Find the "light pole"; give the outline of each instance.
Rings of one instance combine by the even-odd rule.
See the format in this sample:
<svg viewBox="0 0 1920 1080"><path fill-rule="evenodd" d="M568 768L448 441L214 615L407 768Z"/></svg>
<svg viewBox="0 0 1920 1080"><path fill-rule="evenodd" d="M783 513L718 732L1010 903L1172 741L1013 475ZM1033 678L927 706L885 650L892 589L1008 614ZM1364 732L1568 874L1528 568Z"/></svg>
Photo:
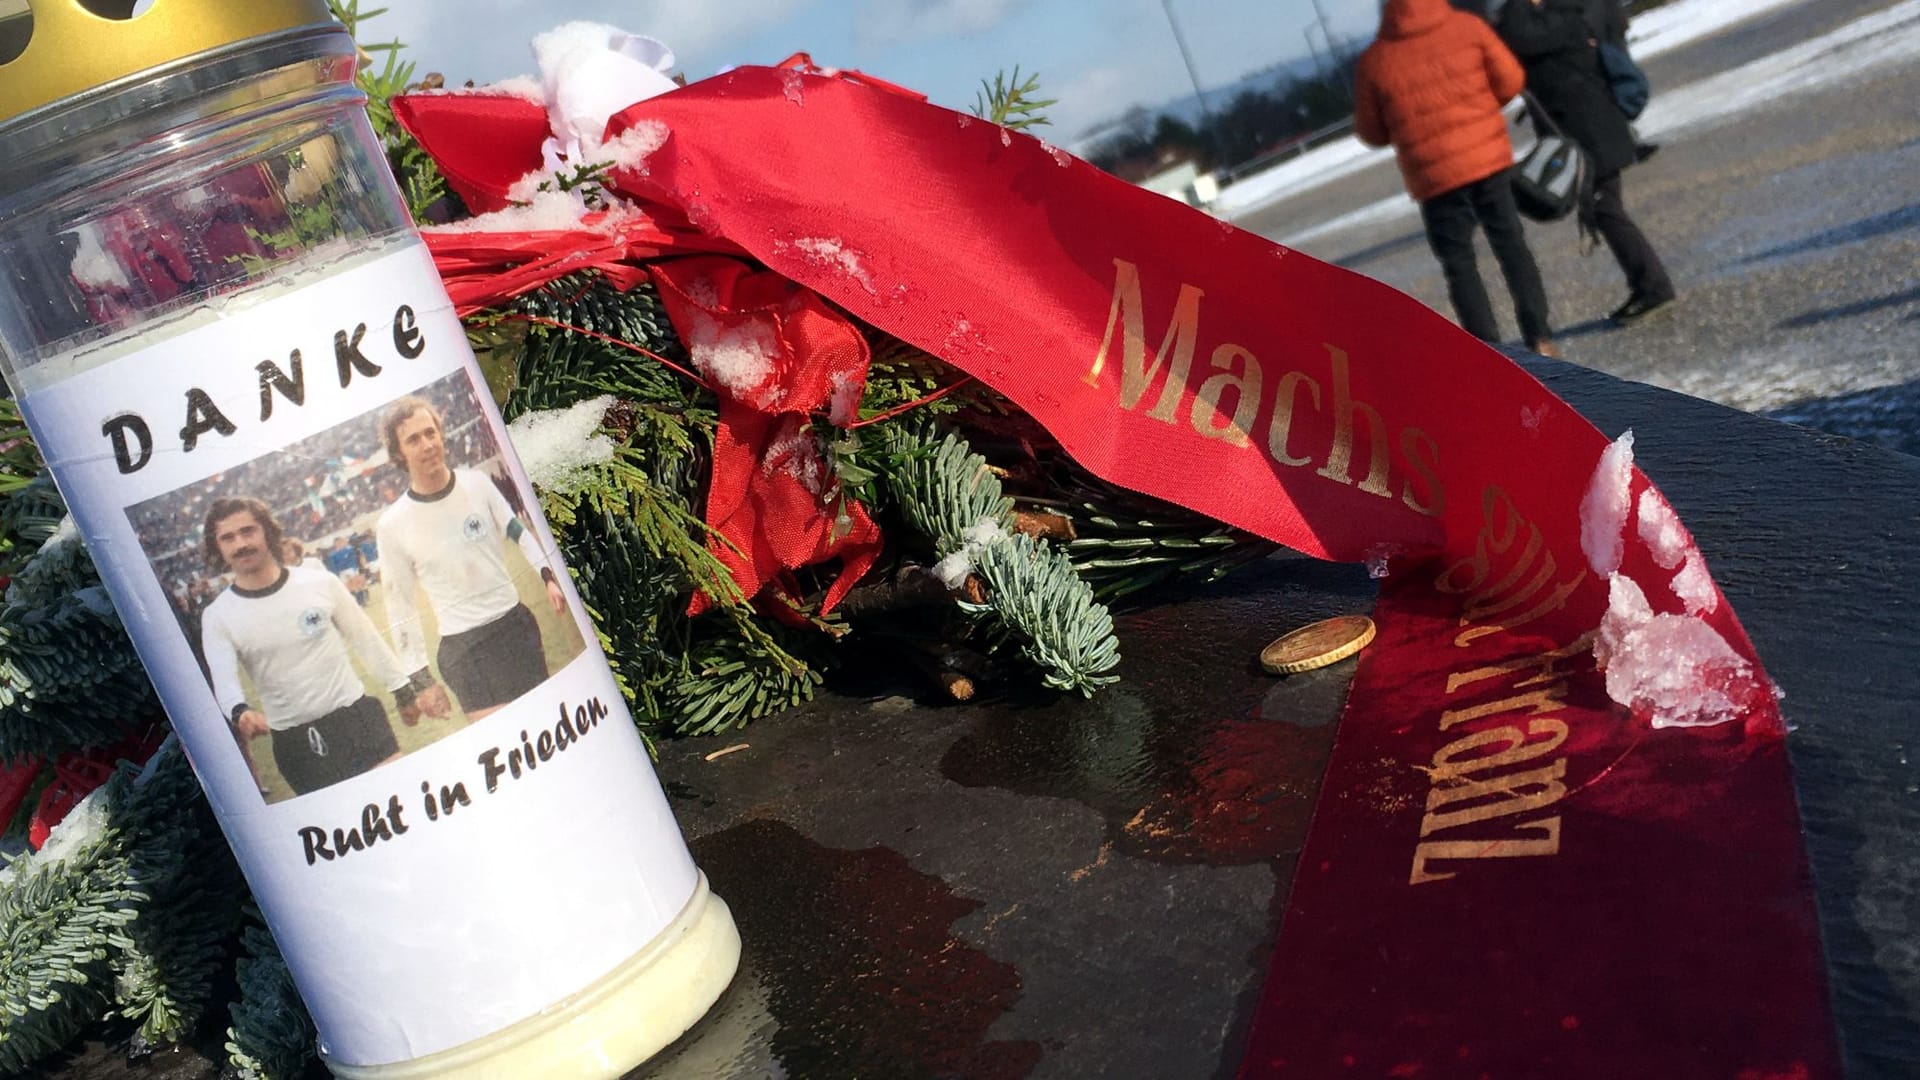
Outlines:
<svg viewBox="0 0 1920 1080"><path fill-rule="evenodd" d="M1349 104L1353 103L1352 89L1347 80L1341 76L1340 68L1341 58L1339 46L1331 35L1328 22L1320 0L1312 0L1318 16L1318 25L1326 53L1324 64L1313 40L1313 31L1316 27L1316 23L1308 23L1303 32L1314 58L1316 70L1322 72L1322 78L1337 84L1342 94L1348 98Z"/></svg>
<svg viewBox="0 0 1920 1080"><path fill-rule="evenodd" d="M1338 66L1338 54L1331 31L1331 25L1321 0L1310 0L1315 10L1330 57L1329 64Z"/></svg>
<svg viewBox="0 0 1920 1080"><path fill-rule="evenodd" d="M1214 118L1197 74L1197 70L1183 33L1173 11L1172 0L1161 0L1162 7L1193 86L1203 114L1208 139L1211 140L1214 126Z"/></svg>

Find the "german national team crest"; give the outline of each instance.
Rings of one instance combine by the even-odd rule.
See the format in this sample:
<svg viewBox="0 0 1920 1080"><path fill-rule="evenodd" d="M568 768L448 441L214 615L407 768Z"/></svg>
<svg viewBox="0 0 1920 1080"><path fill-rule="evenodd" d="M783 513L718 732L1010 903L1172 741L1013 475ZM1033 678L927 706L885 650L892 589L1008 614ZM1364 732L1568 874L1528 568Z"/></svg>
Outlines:
<svg viewBox="0 0 1920 1080"><path fill-rule="evenodd" d="M463 538L469 542L477 542L483 539L486 534L485 523L481 514L476 512L466 517L461 526Z"/></svg>
<svg viewBox="0 0 1920 1080"><path fill-rule="evenodd" d="M310 639L318 637L324 630L328 622L327 614L319 608L309 608L302 611L297 618L297 625L302 636Z"/></svg>

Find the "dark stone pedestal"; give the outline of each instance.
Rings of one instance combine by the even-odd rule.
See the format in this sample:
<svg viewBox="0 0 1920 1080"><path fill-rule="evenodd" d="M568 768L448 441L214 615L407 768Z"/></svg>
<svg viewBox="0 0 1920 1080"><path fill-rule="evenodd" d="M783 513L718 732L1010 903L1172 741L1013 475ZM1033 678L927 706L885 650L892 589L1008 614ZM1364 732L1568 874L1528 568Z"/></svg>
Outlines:
<svg viewBox="0 0 1920 1080"><path fill-rule="evenodd" d="M733 737L665 745L659 769L699 861L733 909L747 945L741 974L706 1021L637 1077L1230 1077L1238 1064L1353 663L1279 681L1259 673L1257 651L1281 632L1328 615L1368 610L1374 591L1363 570L1283 557L1120 618L1124 681L1091 701L1023 692L963 705L942 704L910 675L877 675ZM1920 777L1906 744L1920 733L1910 714L1920 698L1920 581L1903 559L1920 538L1920 461L1557 363L1532 361L1534 372L1611 435L1633 426L1638 460L1686 520L1786 698L1790 742L1848 1075L1920 1076ZM62 1075L123 1075L97 1044ZM174 1055L159 1076L212 1075ZM735 741L750 748L704 760Z"/></svg>

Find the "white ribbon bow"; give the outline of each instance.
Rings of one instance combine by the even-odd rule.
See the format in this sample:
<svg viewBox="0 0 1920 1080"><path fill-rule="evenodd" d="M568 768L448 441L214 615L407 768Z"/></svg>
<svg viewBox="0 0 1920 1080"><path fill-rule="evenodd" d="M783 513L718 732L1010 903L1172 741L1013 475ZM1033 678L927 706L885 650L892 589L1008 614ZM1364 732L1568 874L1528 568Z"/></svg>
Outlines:
<svg viewBox="0 0 1920 1080"><path fill-rule="evenodd" d="M672 51L660 41L600 23L572 22L537 36L532 41L553 134L543 146L543 159L548 172L591 162L602 146L608 119L615 113L635 103L678 88L668 75L676 60Z"/></svg>

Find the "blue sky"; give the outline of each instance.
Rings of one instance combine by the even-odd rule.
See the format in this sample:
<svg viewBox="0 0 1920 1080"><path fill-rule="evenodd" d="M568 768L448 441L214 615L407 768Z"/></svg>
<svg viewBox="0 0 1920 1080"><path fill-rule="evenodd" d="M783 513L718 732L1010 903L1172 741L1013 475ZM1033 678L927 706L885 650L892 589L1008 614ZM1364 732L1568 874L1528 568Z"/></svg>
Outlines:
<svg viewBox="0 0 1920 1080"><path fill-rule="evenodd" d="M1160 0L392 0L389 12L368 23L368 37L405 40L422 71L439 70L452 81L486 82L533 71L528 39L560 22L582 18L657 37L674 49L685 75L699 79L731 64L775 62L804 49L823 65L855 68L926 91L936 103L963 110L973 102L981 80L1015 65L1041 75L1043 95L1058 98L1046 137L1069 145L1086 129L1139 103L1150 106L1192 91ZM1305 29L1316 20L1312 0L1170 0L1206 88L1223 86L1250 72L1307 54ZM1377 0L1321 0L1337 34L1364 43L1376 25Z"/></svg>

